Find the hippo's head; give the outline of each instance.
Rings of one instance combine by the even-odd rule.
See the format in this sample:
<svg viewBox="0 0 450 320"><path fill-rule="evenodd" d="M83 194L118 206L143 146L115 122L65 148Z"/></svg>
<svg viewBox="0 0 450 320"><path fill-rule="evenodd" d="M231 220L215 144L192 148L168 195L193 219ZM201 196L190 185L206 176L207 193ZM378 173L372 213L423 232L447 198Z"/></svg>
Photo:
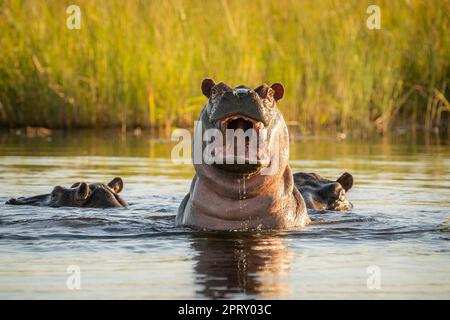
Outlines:
<svg viewBox="0 0 450 320"><path fill-rule="evenodd" d="M284 89L282 85L278 83L272 84L271 86L264 84L252 89L245 86L240 86L233 88L223 82L217 83L210 79L204 79L201 88L208 101L201 115L203 130L213 129L213 140L216 147L222 147L221 152L217 152L217 148L211 152L206 151L207 156L211 154L215 161L211 163L216 169L224 171L230 174L243 175L253 175L272 165L282 167L287 161L289 153L288 146L288 132L283 118L277 107L277 101L283 97ZM274 156L278 157L282 156L277 159L277 163L273 163ZM221 135L220 143L218 139L217 135ZM205 154L205 143L203 149Z"/></svg>
<svg viewBox="0 0 450 320"><path fill-rule="evenodd" d="M123 182L120 177L116 177L106 185L101 183L88 184L84 182L78 182L67 188L60 186L56 186L50 194L41 195L30 197L13 198L7 201L6 204L19 205L31 205L57 207L82 207L99 208L122 207L127 205L125 201L117 194L123 190Z"/></svg>
<svg viewBox="0 0 450 320"><path fill-rule="evenodd" d="M350 211L353 207L352 203L347 200L346 193L352 188L353 182L353 176L347 172L343 174L335 181L328 180L314 173L298 173L294 174L294 182L302 195L308 208L321 210Z"/></svg>

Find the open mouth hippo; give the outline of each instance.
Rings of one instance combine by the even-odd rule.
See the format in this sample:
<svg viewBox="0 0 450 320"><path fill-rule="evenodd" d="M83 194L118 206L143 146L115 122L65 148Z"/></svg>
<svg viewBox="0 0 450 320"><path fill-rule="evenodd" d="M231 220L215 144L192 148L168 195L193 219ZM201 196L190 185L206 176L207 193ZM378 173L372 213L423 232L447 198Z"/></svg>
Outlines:
<svg viewBox="0 0 450 320"><path fill-rule="evenodd" d="M73 207L96 208L102 208L123 207L127 206L126 202L117 194L123 190L123 182L120 177L116 177L106 185L101 183L88 184L84 182L78 182L74 184L69 188L58 186L54 187L53 191L49 194L45 194L36 196L28 197L13 198L7 201L6 204L15 205L31 205L38 206L61 207Z"/></svg>
<svg viewBox="0 0 450 320"><path fill-rule="evenodd" d="M347 200L346 193L353 187L353 176L347 172L343 174L335 181L328 180L315 173L294 173L294 181L296 186L301 193L308 209L323 210L346 211L350 211L353 207L352 203Z"/></svg>
<svg viewBox="0 0 450 320"><path fill-rule="evenodd" d="M304 200L294 184L292 172L288 164L289 152L289 139L288 132L284 119L277 107L277 101L283 97L284 89L278 82L270 86L264 84L254 89L243 86L233 88L222 82L216 84L211 78L202 81L202 92L209 100L203 109L195 129L195 135L204 132L212 132L210 139L202 139L199 152L194 140L193 155L195 173L189 193L185 197L179 207L176 220L176 224L204 229L217 230L268 229L276 228L281 229L303 227L310 222ZM200 153L201 161L195 161Z"/></svg>

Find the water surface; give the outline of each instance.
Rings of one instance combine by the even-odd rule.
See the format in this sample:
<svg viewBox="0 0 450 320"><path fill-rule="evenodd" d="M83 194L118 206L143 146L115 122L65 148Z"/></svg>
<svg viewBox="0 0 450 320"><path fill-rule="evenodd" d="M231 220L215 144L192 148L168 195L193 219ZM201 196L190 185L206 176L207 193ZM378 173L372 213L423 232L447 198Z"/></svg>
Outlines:
<svg viewBox="0 0 450 320"><path fill-rule="evenodd" d="M0 134L0 298L48 299L109 298L191 299L200 298L272 298L303 299L326 298L361 299L396 298L450 298L450 235L449 231L450 205L450 149L448 142L431 137L397 137L367 141L338 141L332 137L301 139L291 142L291 165L294 171L315 172L329 178L336 178L345 171L352 172L356 183L348 196L355 206L352 213L324 212L310 212L316 223L301 231L227 232L195 232L189 229L174 227L174 219L178 205L189 188L193 170L191 166L171 163L170 157L172 143L165 139L155 139L148 136L122 136L116 132L79 132L74 133L55 133L45 138L30 138L13 134ZM126 181L123 196L130 204L129 208L113 209L43 208L3 205L9 197L47 193L56 185L68 186L77 181L106 182L119 175ZM77 265L81 273L81 290L72 290L67 287L67 267Z"/></svg>

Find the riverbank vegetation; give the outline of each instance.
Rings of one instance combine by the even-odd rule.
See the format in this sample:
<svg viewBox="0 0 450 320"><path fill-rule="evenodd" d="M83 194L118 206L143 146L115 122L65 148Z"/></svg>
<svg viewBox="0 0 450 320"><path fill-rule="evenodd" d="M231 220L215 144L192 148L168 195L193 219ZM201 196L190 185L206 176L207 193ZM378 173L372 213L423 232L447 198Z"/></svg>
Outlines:
<svg viewBox="0 0 450 320"><path fill-rule="evenodd" d="M0 0L0 127L40 126L50 128L67 128L90 127L154 128L191 127L205 101L199 88L202 78L209 77L235 85L244 84L251 86L278 81L285 85L286 93L280 105L288 123L303 132L312 132L324 127L346 132L388 131L399 126L409 129L448 130L450 107L450 1L376 1L381 9L381 30L369 30L366 25L368 1L300 1L294 0L252 1L180 1L109 1L91 0L75 1L81 10L81 30L69 30L66 26L68 3L56 0L34 0L24 1Z"/></svg>

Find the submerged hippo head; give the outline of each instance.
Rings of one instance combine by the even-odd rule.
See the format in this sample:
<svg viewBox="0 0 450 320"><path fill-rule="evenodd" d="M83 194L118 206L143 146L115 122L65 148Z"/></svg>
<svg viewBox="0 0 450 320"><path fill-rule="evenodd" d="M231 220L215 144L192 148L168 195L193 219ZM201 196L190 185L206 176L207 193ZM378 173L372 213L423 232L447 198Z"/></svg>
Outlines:
<svg viewBox="0 0 450 320"><path fill-rule="evenodd" d="M210 229L228 230L233 229L301 227L308 223L309 219L303 199L293 183L292 173L288 164L289 152L289 138L286 124L277 106L277 102L283 97L284 89L281 84L261 85L254 89L244 86L232 87L222 82L216 84L212 79L204 79L201 88L203 93L208 99L195 130L195 137L202 136L201 144L194 143L193 154L194 166L196 174L192 182L190 191L181 204L177 216L177 224Z"/></svg>
<svg viewBox="0 0 450 320"><path fill-rule="evenodd" d="M353 182L353 178L351 174L345 173L335 181L328 180L314 173L297 173L293 175L295 184L301 193L308 208L320 210L350 211L353 207L352 203L347 200L346 193L352 188Z"/></svg>
<svg viewBox="0 0 450 320"><path fill-rule="evenodd" d="M84 182L78 182L67 188L60 186L56 186L50 194L46 194L30 197L13 198L7 201L6 204L17 205L31 205L57 207L80 207L99 208L122 207L127 205L125 201L117 194L123 190L123 182L121 178L117 177L107 184L98 183L88 184Z"/></svg>

